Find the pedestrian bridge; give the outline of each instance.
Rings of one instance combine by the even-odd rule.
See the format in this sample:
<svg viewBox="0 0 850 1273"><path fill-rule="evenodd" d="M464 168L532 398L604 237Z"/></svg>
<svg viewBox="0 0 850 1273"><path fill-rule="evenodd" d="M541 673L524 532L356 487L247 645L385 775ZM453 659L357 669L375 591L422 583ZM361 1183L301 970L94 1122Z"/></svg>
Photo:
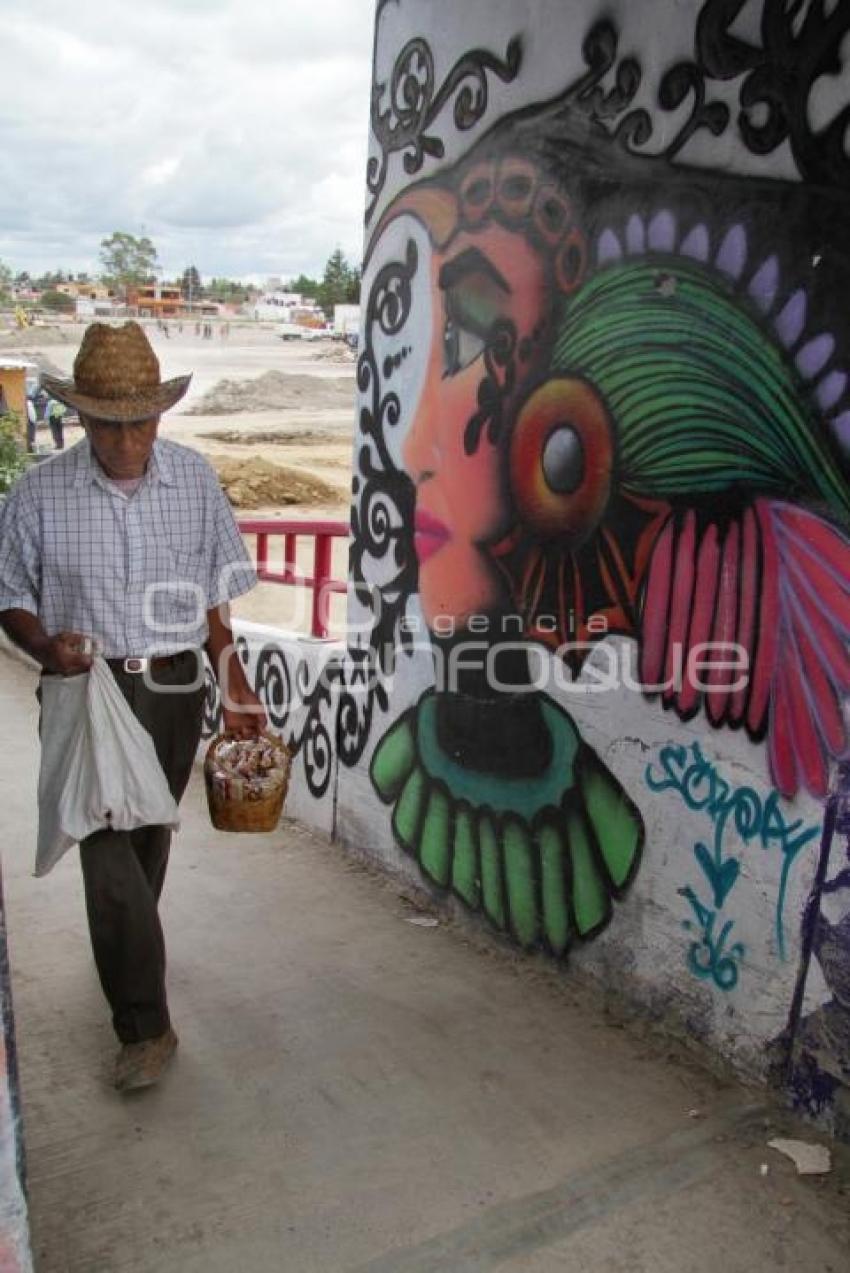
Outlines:
<svg viewBox="0 0 850 1273"><path fill-rule="evenodd" d="M590 988L422 912L394 883L351 862L338 848L288 822L271 834L237 838L210 829L200 777L190 786L163 899L172 1013L182 1043L175 1066L160 1087L120 1099L108 1085L115 1044L90 953L78 865L73 850L45 880L32 878L38 758L33 670L0 653L0 797L4 811L3 870L33 1257L37 1273L270 1273L479 1273L550 1273L580 1269L668 1273L844 1267L848 1243L845 1151L836 1148L832 1175L812 1183L766 1145L769 1138L801 1129L733 1080L710 1077L681 1049L617 1018ZM14 1142L7 1109L0 1270L26 1269L25 1229L15 1204Z"/></svg>

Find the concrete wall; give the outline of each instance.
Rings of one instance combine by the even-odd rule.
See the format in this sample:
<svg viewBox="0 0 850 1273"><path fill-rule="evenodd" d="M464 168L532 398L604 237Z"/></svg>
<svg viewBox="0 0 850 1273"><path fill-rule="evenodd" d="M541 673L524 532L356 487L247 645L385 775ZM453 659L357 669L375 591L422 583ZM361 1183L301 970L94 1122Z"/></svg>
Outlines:
<svg viewBox="0 0 850 1273"><path fill-rule="evenodd" d="M850 686L850 564L848 254L848 6L653 0L636 3L378 0L351 553L351 627L347 649L289 729L302 754L291 808L522 948L546 953L684 1028L749 1073L771 1079L839 1134L850 1133L850 877L837 762L848 745L841 705ZM290 684L303 653L289 652Z"/></svg>

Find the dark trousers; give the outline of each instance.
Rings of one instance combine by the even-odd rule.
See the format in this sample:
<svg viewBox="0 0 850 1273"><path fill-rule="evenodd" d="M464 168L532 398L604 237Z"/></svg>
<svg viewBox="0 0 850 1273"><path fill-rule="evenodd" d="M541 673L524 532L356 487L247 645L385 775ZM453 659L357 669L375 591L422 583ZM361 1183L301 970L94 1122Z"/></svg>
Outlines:
<svg viewBox="0 0 850 1273"><path fill-rule="evenodd" d="M87 837L80 846L87 912L93 952L101 983L112 1011L113 1027L124 1044L159 1036L170 1025L165 984L166 956L158 905L168 863L171 833L165 827L144 827L131 832L104 830ZM201 735L204 689L187 689L197 677L195 656L190 654L170 667L156 670L155 680L167 693L146 685L144 676L113 669L116 680L137 718L150 733L173 796L179 801L188 782Z"/></svg>
<svg viewBox="0 0 850 1273"><path fill-rule="evenodd" d="M64 450L64 425L62 416L48 416L48 422L55 450Z"/></svg>

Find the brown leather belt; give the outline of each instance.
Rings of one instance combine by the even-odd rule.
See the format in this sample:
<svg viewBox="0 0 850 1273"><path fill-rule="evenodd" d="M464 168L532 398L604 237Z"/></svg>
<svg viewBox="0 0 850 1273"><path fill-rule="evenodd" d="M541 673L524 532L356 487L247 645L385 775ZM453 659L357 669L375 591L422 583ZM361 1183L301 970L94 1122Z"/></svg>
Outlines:
<svg viewBox="0 0 850 1273"><path fill-rule="evenodd" d="M193 649L188 649L168 655L147 657L128 656L123 658L109 658L105 660L109 667L114 671L119 671L131 674L141 674L147 671L155 672L180 666L189 658L198 658L200 651Z"/></svg>

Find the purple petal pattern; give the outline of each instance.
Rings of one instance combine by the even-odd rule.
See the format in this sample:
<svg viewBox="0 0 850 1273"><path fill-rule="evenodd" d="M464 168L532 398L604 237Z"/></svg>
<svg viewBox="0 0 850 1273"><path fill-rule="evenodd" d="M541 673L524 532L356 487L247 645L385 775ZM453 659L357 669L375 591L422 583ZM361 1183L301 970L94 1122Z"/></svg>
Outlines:
<svg viewBox="0 0 850 1273"><path fill-rule="evenodd" d="M610 261L621 259L623 254L621 245L617 237L612 230L609 228L604 230L600 236L597 248L597 260L600 265Z"/></svg>
<svg viewBox="0 0 850 1273"><path fill-rule="evenodd" d="M682 254L703 263L708 260L710 246L708 232L706 226L701 224L693 228L682 243L681 250Z"/></svg>
<svg viewBox="0 0 850 1273"><path fill-rule="evenodd" d="M747 238L743 227L739 224L732 227L725 235L717 256L716 263L719 269L734 279L740 278L746 264L747 256Z"/></svg>
<svg viewBox="0 0 850 1273"><path fill-rule="evenodd" d="M626 243L627 251L631 254L641 254L645 251L646 241L646 231L642 218L636 214L631 214L626 229Z"/></svg>
<svg viewBox="0 0 850 1273"><path fill-rule="evenodd" d="M833 353L835 346L834 338L829 333L824 333L809 341L802 347L795 359L799 370L806 378L811 379L819 373L826 365Z"/></svg>
<svg viewBox="0 0 850 1273"><path fill-rule="evenodd" d="M816 394L819 405L823 410L827 410L835 406L843 396L847 387L848 377L846 373L835 369L825 377L818 386Z"/></svg>
<svg viewBox="0 0 850 1273"><path fill-rule="evenodd" d="M649 224L648 231L649 248L657 251L673 251L675 247L676 229L676 222L670 210L662 210L653 217Z"/></svg>
<svg viewBox="0 0 850 1273"><path fill-rule="evenodd" d="M787 348L796 343L802 333L805 323L807 308L807 299L804 291L800 288L792 296L780 312L775 323L776 330L780 339Z"/></svg>
<svg viewBox="0 0 850 1273"><path fill-rule="evenodd" d="M779 282L779 269L777 257L772 255L762 265L753 277L748 288L749 294L763 312L767 313L772 307L776 298Z"/></svg>
<svg viewBox="0 0 850 1273"><path fill-rule="evenodd" d="M832 422L832 428L841 445L850 452L850 410L846 410L836 417Z"/></svg>

